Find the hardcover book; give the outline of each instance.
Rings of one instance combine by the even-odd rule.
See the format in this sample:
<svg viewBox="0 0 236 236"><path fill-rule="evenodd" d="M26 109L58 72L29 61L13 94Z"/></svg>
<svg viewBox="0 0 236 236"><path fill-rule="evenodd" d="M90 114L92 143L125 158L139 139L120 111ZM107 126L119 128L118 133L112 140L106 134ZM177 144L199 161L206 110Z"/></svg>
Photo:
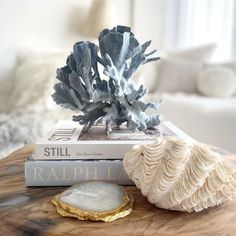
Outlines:
<svg viewBox="0 0 236 236"><path fill-rule="evenodd" d="M126 127L121 127L118 129L113 129L112 132L107 135L104 126L94 126L86 133L81 136L81 131L83 127L72 121L66 121L61 121L40 140L36 145L35 155L34 158L44 160L73 159L123 159L124 154L130 150L136 145L153 143L152 142L160 136L175 136L181 139L193 140L192 138L178 128L172 123L168 121L163 121L156 127L142 131L127 131Z"/></svg>
<svg viewBox="0 0 236 236"><path fill-rule="evenodd" d="M25 166L25 180L26 186L69 186L77 183L81 181L92 180L103 180L116 183L122 185L133 185L133 183L127 176L123 168L122 160L58 160L54 161L46 160L42 161L40 160L36 161L31 158L26 161Z"/></svg>

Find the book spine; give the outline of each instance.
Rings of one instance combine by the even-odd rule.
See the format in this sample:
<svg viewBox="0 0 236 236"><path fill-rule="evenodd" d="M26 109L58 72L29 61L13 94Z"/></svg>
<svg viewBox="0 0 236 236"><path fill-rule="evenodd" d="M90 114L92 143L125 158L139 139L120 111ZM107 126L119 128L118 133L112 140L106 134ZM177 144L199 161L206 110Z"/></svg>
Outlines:
<svg viewBox="0 0 236 236"><path fill-rule="evenodd" d="M134 185L132 181L128 177L125 172L123 168L123 164L121 160L114 160L86 161L33 161L28 160L25 164L25 180L26 186L70 186L82 181L93 180L102 180L116 183L122 185Z"/></svg>
<svg viewBox="0 0 236 236"><path fill-rule="evenodd" d="M133 148L134 144L123 144L125 143L119 144L115 143L111 144L90 144L87 143L83 144L66 144L56 145L50 144L52 145L37 144L36 146L34 159L40 160L51 159L49 160L79 159L123 159L124 156L126 152L127 152Z"/></svg>

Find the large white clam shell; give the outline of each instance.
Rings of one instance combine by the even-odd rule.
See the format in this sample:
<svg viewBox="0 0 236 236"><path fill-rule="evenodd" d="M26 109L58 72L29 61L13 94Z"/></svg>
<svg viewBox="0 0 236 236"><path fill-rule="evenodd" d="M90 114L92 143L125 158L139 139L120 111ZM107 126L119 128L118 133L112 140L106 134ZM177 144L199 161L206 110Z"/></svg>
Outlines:
<svg viewBox="0 0 236 236"><path fill-rule="evenodd" d="M147 197L150 202L161 208L175 210L191 212L194 211L200 211L206 208L218 205L234 197L236 193L236 169L232 164L227 162L222 155L213 151L206 145L198 143L192 143L170 137L160 137L157 141L152 144L139 146L139 147L127 153L124 158L124 167L130 179L132 179L136 185L141 191L143 195Z"/></svg>

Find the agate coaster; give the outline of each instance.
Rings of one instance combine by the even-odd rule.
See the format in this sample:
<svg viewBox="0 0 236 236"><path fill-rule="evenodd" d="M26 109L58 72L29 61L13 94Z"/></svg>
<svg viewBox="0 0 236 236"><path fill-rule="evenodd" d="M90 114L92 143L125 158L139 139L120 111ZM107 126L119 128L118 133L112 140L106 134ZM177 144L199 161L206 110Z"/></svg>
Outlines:
<svg viewBox="0 0 236 236"><path fill-rule="evenodd" d="M132 212L132 206L134 201L133 197L126 192L124 188L116 184L106 182L102 181L86 181L71 187L60 194L56 195L51 202L56 206L57 213L65 217L72 217L76 218L80 220L88 220L110 222L128 215Z"/></svg>

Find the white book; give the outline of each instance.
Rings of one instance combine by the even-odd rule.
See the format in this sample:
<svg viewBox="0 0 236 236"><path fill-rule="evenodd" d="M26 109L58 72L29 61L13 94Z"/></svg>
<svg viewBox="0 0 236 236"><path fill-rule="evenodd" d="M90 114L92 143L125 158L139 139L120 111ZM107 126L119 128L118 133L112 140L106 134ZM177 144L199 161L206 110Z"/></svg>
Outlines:
<svg viewBox="0 0 236 236"><path fill-rule="evenodd" d="M107 136L104 126L93 126L88 132L81 136L81 131L83 127L77 123L72 121L64 120L57 123L43 138L36 143L35 159L47 160L70 159L123 159L125 153L132 149L135 145L150 144L156 139L161 136L175 136L181 139L194 141L193 139L169 121L162 121L157 127L143 131L128 131L123 127L114 130Z"/></svg>

